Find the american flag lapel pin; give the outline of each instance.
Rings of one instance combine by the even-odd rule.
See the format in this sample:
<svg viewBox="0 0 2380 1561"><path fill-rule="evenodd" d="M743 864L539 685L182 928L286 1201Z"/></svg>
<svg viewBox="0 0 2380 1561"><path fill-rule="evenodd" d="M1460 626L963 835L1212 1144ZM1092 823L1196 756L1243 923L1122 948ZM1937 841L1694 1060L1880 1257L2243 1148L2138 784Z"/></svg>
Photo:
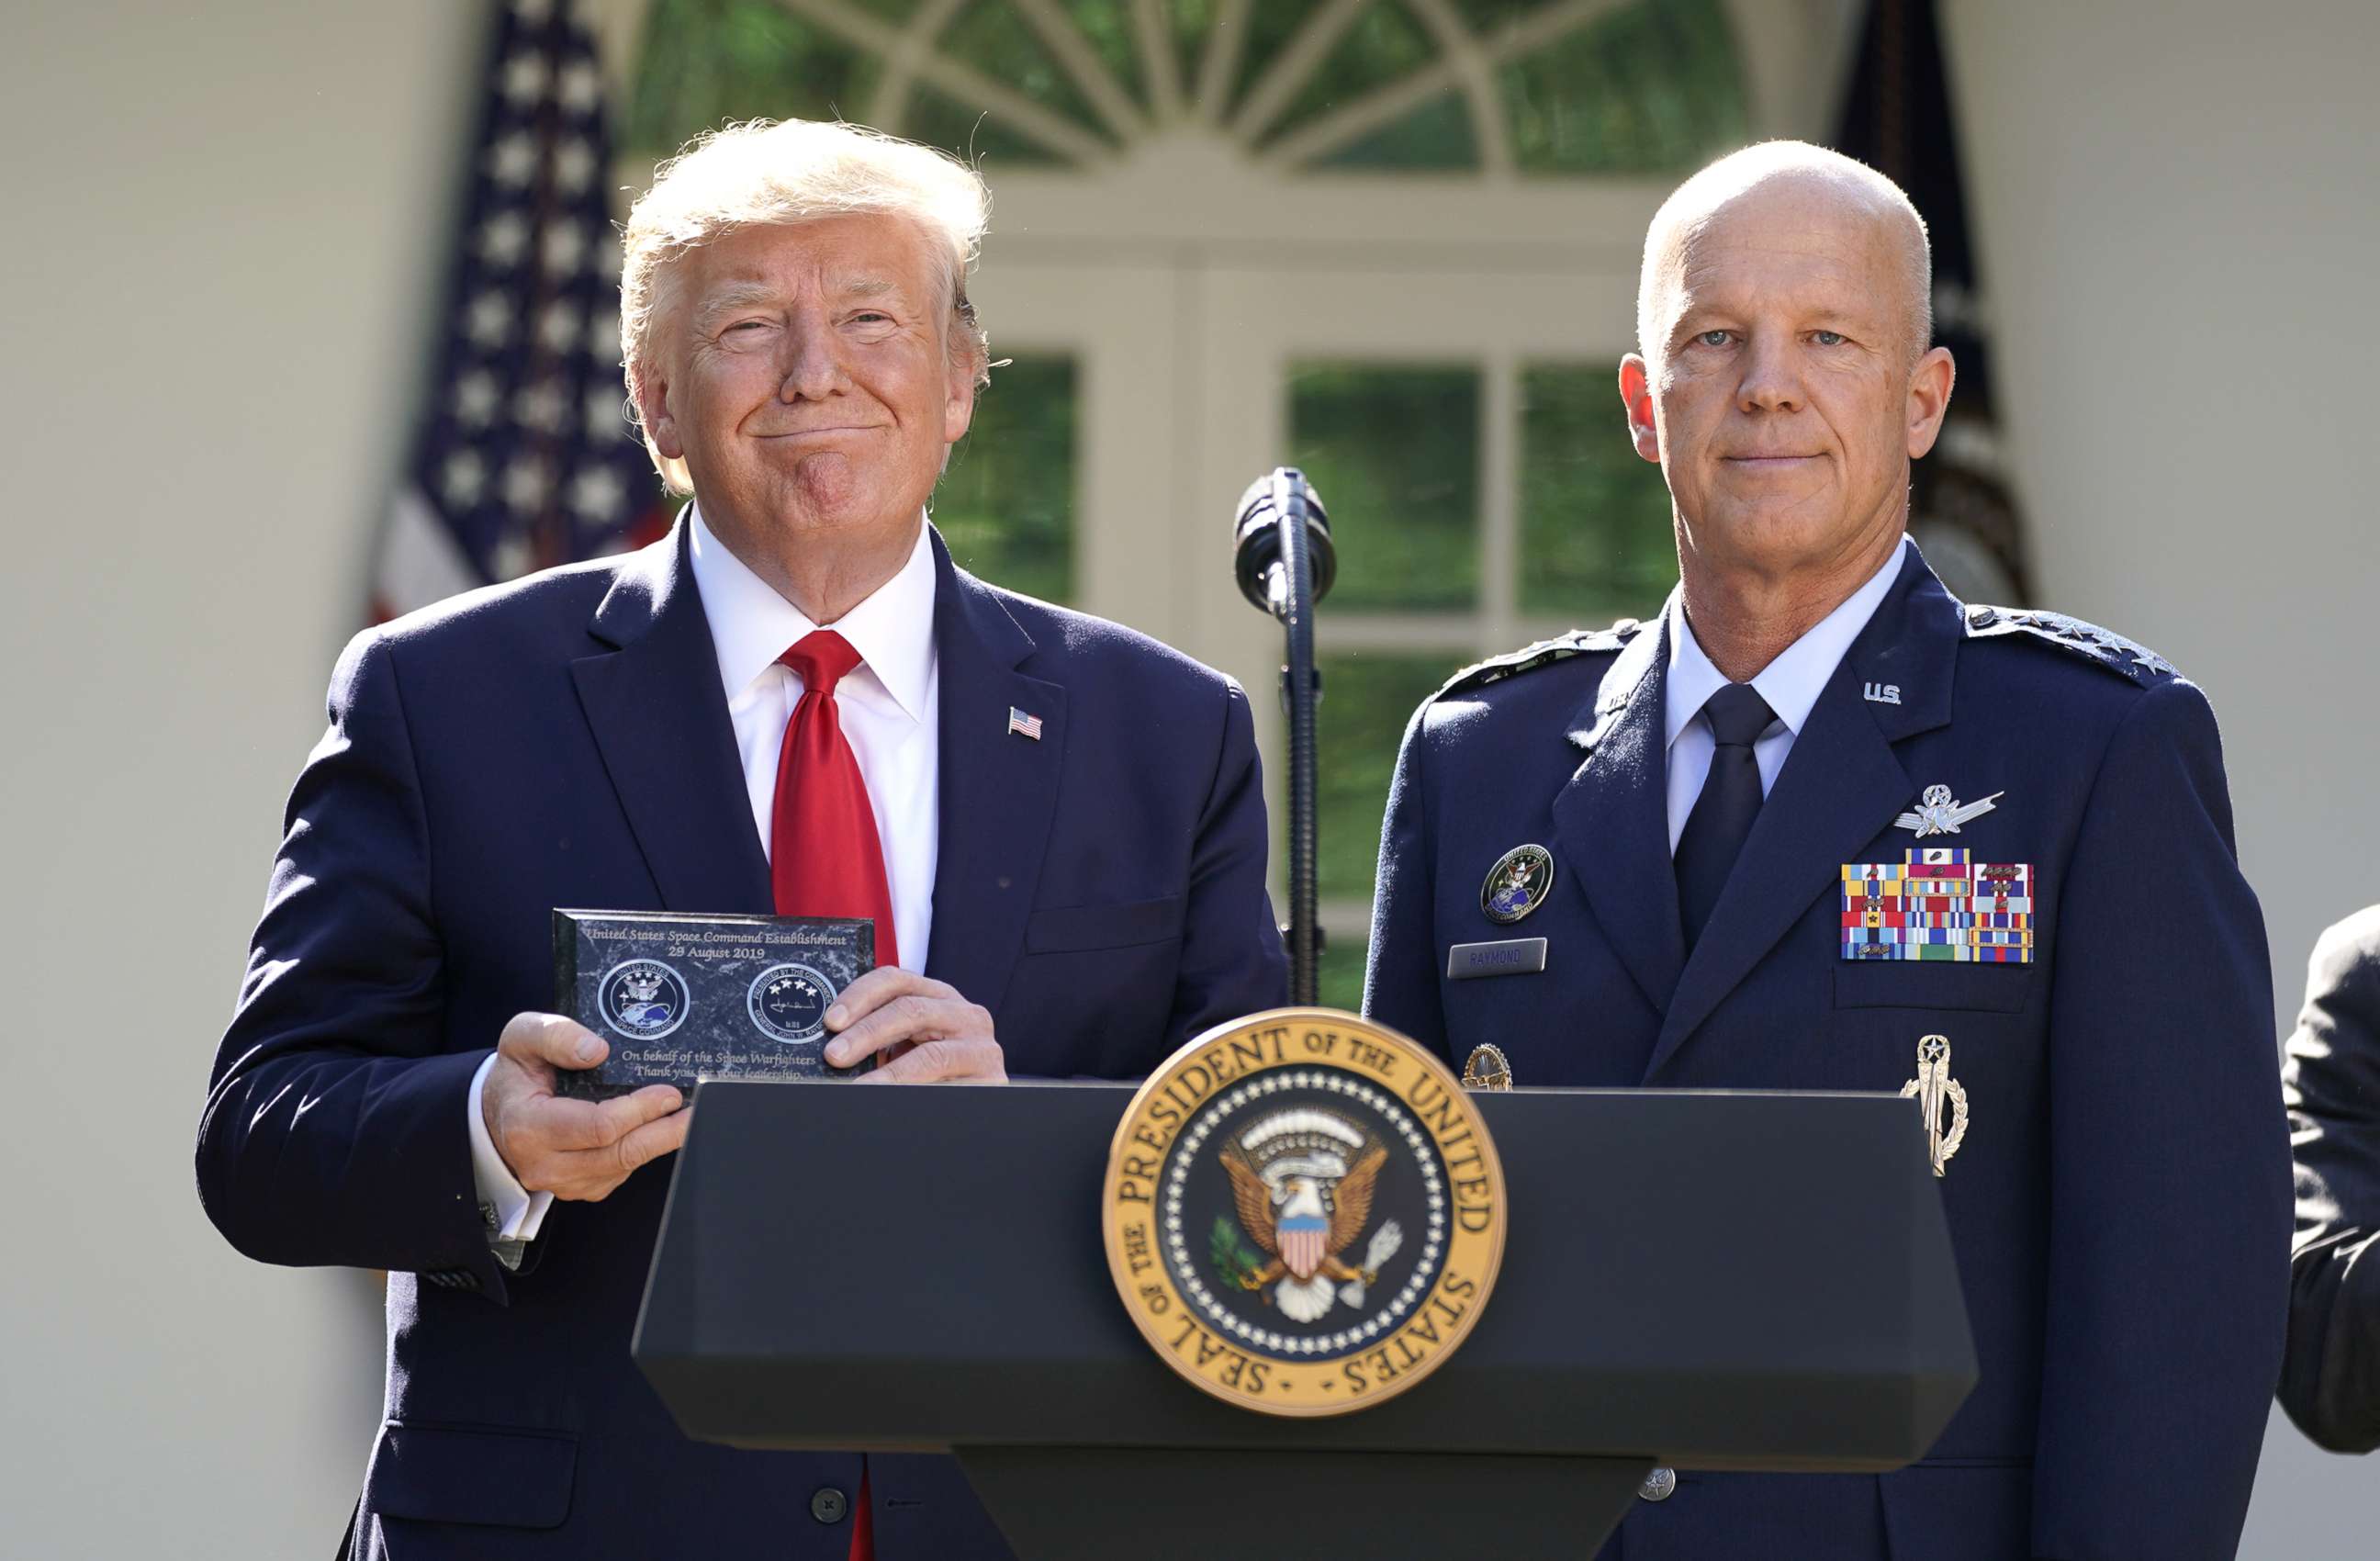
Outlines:
<svg viewBox="0 0 2380 1561"><path fill-rule="evenodd" d="M1042 723L1041 719L1012 706L1009 709L1006 732L1011 734L1019 734L1038 742L1042 738Z"/></svg>

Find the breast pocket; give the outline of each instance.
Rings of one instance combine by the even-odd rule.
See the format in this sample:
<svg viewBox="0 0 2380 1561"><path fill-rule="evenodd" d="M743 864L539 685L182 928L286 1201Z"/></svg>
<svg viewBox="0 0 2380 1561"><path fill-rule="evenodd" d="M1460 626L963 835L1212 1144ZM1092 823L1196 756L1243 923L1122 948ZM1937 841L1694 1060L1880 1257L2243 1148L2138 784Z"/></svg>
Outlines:
<svg viewBox="0 0 2380 1561"><path fill-rule="evenodd" d="M1180 938L1184 906L1180 895L1135 902L1050 908L1032 913L1027 923L1024 948L1026 954L1078 952L1159 943Z"/></svg>
<svg viewBox="0 0 2380 1561"><path fill-rule="evenodd" d="M1899 961L1866 963L1846 961L1837 963L1832 986L1836 1009L1903 1008L1916 1010L1952 1010L2014 1013L2027 1007L2038 980L2034 965Z"/></svg>

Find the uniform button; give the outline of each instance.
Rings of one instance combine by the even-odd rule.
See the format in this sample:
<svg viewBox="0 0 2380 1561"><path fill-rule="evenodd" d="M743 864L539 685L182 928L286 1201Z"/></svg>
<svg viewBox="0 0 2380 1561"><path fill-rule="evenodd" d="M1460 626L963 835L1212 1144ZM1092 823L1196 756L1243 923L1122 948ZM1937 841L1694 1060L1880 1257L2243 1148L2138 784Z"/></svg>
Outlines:
<svg viewBox="0 0 2380 1561"><path fill-rule="evenodd" d="M812 1516L820 1524L831 1525L838 1523L846 1516L849 1503L844 1493L838 1488L829 1486L817 1489L811 1495L809 1506Z"/></svg>
<svg viewBox="0 0 2380 1561"><path fill-rule="evenodd" d="M1659 1502L1667 1499L1676 1491L1677 1476L1674 1470L1667 1466L1656 1466L1641 1482L1638 1494L1641 1499L1649 1502Z"/></svg>

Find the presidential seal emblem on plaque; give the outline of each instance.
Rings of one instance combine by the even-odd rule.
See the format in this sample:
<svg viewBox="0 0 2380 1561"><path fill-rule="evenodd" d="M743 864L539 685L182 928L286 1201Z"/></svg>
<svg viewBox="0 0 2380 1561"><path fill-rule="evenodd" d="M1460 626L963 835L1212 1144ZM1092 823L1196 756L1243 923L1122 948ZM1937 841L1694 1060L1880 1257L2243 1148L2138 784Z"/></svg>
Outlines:
<svg viewBox="0 0 2380 1561"><path fill-rule="evenodd" d="M1504 1246L1506 1196L1501 1168L1474 1100L1434 1054L1395 1032L1339 1010L1273 1010L1206 1033L1178 1052L1135 1093L1112 1142L1101 1211L1110 1269L1130 1315L1162 1361L1207 1392L1261 1412L1298 1417L1340 1414L1395 1397L1434 1371L1467 1336L1490 1293Z"/></svg>

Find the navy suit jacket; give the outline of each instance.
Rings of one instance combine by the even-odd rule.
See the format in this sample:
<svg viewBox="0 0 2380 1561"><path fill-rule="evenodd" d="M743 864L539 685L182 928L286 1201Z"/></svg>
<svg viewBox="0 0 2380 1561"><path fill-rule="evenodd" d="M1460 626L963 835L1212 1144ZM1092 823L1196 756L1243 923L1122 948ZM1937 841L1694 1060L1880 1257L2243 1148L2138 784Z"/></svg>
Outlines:
<svg viewBox="0 0 2380 1561"><path fill-rule="evenodd" d="M1665 635L1659 623L1574 636L1461 677L1417 712L1404 738L1384 831L1366 1008L1461 1064L1481 1042L1503 1048L1517 1085L1894 1091L1915 1075L1920 1037L1945 1035L1971 1105L1970 1130L1941 1186L1981 1366L1981 1382L1925 1460L1886 1476L1699 1475L1688 1470L1667 1500L1639 1502L1612 1544L1628 1561L1873 1555L1945 1561L2230 1557L2242 1523L2280 1358L2289 1232L2289 1171L2261 910L2239 871L2216 727L2205 699L2149 653L2067 620L1961 606L1910 549L1893 586L1811 710L1691 958L1682 934L1666 815ZM2036 945L2032 963L1852 962L1841 955L1842 866L1902 861L1918 841L1894 821L1937 782L1965 802L2001 793L1996 809L1925 845L1969 848L1974 861L2034 866ZM1548 900L1517 926L1491 924L1479 904L1489 865L1522 842L1544 843L1557 862ZM1527 936L1549 940L1543 973L1448 981L1449 945Z"/></svg>
<svg viewBox="0 0 2380 1561"><path fill-rule="evenodd" d="M556 1204L517 1274L493 1261L476 1204L466 1114L468 1083L510 1016L553 1006L549 912L555 906L766 913L771 894L682 525L653 548L464 597L358 636L337 664L326 732L298 780L237 1014L221 1044L197 1149L204 1207L236 1248L261 1261L389 1270L387 1398L356 1523L357 1553L395 1557L762 1555L843 1561L863 1471L860 1457L738 1452L683 1437L626 1353L671 1163L642 1168L603 1202ZM935 633L940 672L940 849L928 970L993 1012L1012 1074L1135 1076L1207 1027L1286 1001L1286 962L1264 886L1269 836L1250 709L1232 681L1128 629L990 587L956 569L937 536ZM951 1459L919 1457L868 1458L877 1552L883 1561L1007 1555ZM752 1196L796 1201L862 1196L865 1167L826 1182L752 1188ZM1012 706L1042 719L1038 742L1005 731ZM865 1318L816 1318L806 1325L857 1331Z"/></svg>

